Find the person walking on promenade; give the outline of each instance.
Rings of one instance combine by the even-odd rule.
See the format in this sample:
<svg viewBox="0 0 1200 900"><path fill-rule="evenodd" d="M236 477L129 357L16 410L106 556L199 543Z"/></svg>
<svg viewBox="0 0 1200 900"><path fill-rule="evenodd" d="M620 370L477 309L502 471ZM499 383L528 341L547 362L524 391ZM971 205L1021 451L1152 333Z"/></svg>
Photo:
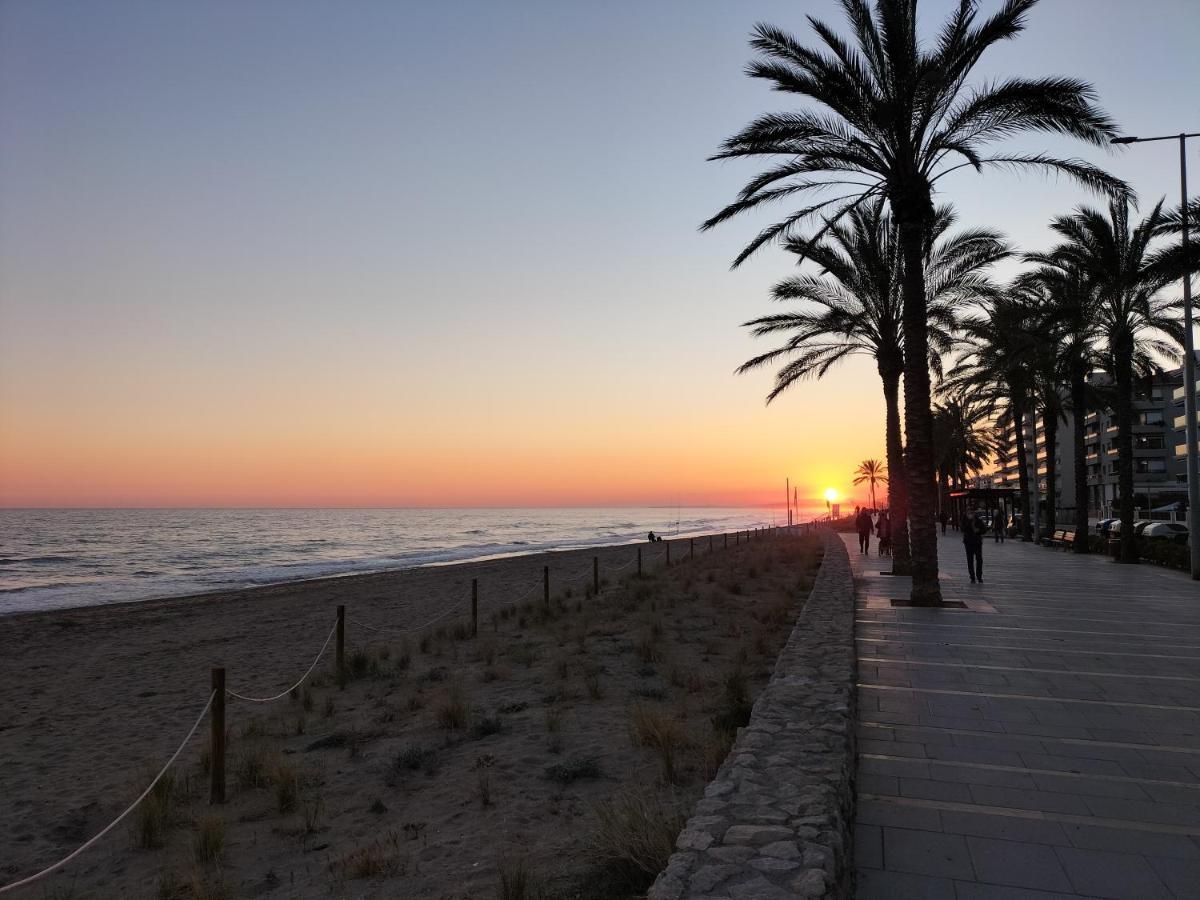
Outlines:
<svg viewBox="0 0 1200 900"><path fill-rule="evenodd" d="M891 546L890 534L891 528L889 516L887 511L880 511L876 526L876 532L878 539L878 552L879 556L890 556Z"/></svg>
<svg viewBox="0 0 1200 900"><path fill-rule="evenodd" d="M860 509L856 518L856 525L859 539L860 553L869 553L871 533L873 529L873 525L870 513L866 508Z"/></svg>
<svg viewBox="0 0 1200 900"><path fill-rule="evenodd" d="M998 511L993 515L992 526L992 530L994 538L994 543L1003 543L1005 540L1005 516L1002 512Z"/></svg>
<svg viewBox="0 0 1200 900"><path fill-rule="evenodd" d="M975 510L970 510L963 516L961 527L969 574L971 583L983 582L983 563L982 550L985 527Z"/></svg>
<svg viewBox="0 0 1200 900"><path fill-rule="evenodd" d="M948 516L944 508L939 514L939 520L941 527L941 532L944 536L947 532Z"/></svg>

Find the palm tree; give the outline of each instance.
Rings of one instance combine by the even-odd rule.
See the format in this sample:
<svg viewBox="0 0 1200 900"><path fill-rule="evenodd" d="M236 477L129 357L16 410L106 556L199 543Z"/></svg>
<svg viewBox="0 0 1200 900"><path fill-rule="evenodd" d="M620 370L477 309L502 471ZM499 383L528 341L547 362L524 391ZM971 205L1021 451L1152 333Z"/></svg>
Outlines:
<svg viewBox="0 0 1200 900"><path fill-rule="evenodd" d="M1118 489L1121 525L1121 562L1137 563L1138 555L1133 526L1134 507L1133 484L1133 394L1135 371L1146 366L1154 355L1177 359L1184 334L1174 311L1180 308L1178 302L1157 297L1158 292L1172 280L1170 267L1161 265L1162 254L1153 247L1154 239L1166 230L1161 200L1137 225L1130 222L1128 202L1114 201L1105 213L1092 208L1079 208L1075 213L1055 219L1050 227L1066 240L1053 252L1086 272L1096 291L1096 323L1115 382L1115 408L1118 430ZM1174 344L1161 340L1160 334L1173 338Z"/></svg>
<svg viewBox="0 0 1200 900"><path fill-rule="evenodd" d="M853 482L855 486L865 483L869 484L871 504L871 509L877 509L875 490L876 482L887 484L889 480L886 474L886 467L880 460L872 458L863 461L858 467Z"/></svg>
<svg viewBox="0 0 1200 900"><path fill-rule="evenodd" d="M1033 411L1034 386L1031 370L1039 342L1037 317L1027 298L1017 291L994 299L984 307L982 314L964 319L961 324L960 355L943 388L946 392L971 397L986 404L997 416L997 424L1002 428L1011 427L1015 435L1023 540L1031 540L1030 489L1027 466L1026 424Z"/></svg>
<svg viewBox="0 0 1200 900"><path fill-rule="evenodd" d="M950 394L944 401L935 403L933 413L937 468L944 487L963 488L969 476L980 471L997 450L997 442L994 434L992 409L984 402L973 400L964 394Z"/></svg>
<svg viewBox="0 0 1200 900"><path fill-rule="evenodd" d="M786 359L767 398L768 404L791 385L809 376L822 377L836 362L858 352L874 357L884 392L887 468L892 472L905 472L899 401L900 380L904 370L900 256L896 230L880 199L847 215L846 221L835 223L818 240L791 238L785 246L800 259L821 267L821 276L801 275L782 280L773 290L773 298L784 301L800 300L810 304L810 309L761 317L746 323L755 336L779 333L790 335L784 345L749 360L737 370L740 374L777 360ZM957 218L948 206L938 208L924 256L928 299L930 366L940 371L941 355L951 348L957 307L992 295L992 285L982 274L986 267L1011 254L1000 234L983 228L947 234ZM893 571L898 574L910 573L906 480L902 477L888 480L888 500L893 526Z"/></svg>
<svg viewBox="0 0 1200 900"><path fill-rule="evenodd" d="M1042 298L1046 339L1054 345L1055 381L1068 384L1067 407L1072 411L1075 513L1073 552L1089 553L1085 422L1089 406L1095 407L1087 376L1100 364L1094 347L1098 338L1097 319L1097 293L1081 267L1066 254L1027 254L1024 260L1037 264L1036 268L1022 277L1021 283L1029 295ZM1053 497L1053 475L1048 468L1049 495ZM1047 379L1042 378L1044 391Z"/></svg>
<svg viewBox="0 0 1200 900"><path fill-rule="evenodd" d="M737 199L703 224L704 230L770 201L802 197L803 206L762 231L736 256L735 267L766 243L787 241L796 226L818 215L829 225L879 196L887 200L897 224L902 261L906 457L912 543L913 603L939 605L930 388L927 295L922 258L935 212L933 194L937 183L962 168L1029 168L1068 174L1087 186L1119 197L1129 194L1125 184L1085 162L1037 154L987 153L987 145L1027 131L1064 134L1105 146L1116 133L1111 120L1094 104L1094 91L1088 83L1068 78L1014 78L968 87L970 73L988 47L1019 35L1036 0L1006 0L998 12L980 21L975 0L962 0L929 44L918 39L917 0L853 0L839 0L853 35L848 42L822 21L808 19L825 49L810 49L782 30L759 23L750 44L762 55L748 66L748 75L770 81L777 90L813 101L825 109L766 114L727 140L714 158L769 157L780 161L747 183ZM832 188L841 193L817 199Z"/></svg>

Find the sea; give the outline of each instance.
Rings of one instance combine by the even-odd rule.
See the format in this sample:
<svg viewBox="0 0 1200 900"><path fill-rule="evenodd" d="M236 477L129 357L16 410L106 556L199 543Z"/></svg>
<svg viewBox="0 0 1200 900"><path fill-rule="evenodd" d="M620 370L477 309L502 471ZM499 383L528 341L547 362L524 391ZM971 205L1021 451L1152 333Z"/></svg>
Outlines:
<svg viewBox="0 0 1200 900"><path fill-rule="evenodd" d="M0 509L0 615L169 597L327 577L495 558L539 552L644 541L649 531L668 537L684 537L782 523L787 512L762 508L632 507L626 508L389 509Z"/></svg>

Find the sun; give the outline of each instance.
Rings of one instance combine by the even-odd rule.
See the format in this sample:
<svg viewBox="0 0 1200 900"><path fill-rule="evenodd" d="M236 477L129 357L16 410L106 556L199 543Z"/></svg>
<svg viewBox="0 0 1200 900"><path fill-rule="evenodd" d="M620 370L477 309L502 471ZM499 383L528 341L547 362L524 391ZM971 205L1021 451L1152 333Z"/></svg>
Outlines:
<svg viewBox="0 0 1200 900"><path fill-rule="evenodd" d="M838 491L833 487L825 489L824 493L824 497L827 501L832 502L836 501L838 498Z"/></svg>

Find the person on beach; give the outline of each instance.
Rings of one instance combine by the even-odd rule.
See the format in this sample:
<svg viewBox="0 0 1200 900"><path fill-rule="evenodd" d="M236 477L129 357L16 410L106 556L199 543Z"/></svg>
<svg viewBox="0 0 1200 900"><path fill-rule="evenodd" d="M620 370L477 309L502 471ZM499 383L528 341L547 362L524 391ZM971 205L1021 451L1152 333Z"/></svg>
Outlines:
<svg viewBox="0 0 1200 900"><path fill-rule="evenodd" d="M941 527L941 532L944 536L947 532L948 516L944 508L939 514L939 519Z"/></svg>
<svg viewBox="0 0 1200 900"><path fill-rule="evenodd" d="M651 530L648 535L648 541L652 543L656 542L657 540L655 533Z"/></svg>
<svg viewBox="0 0 1200 900"><path fill-rule="evenodd" d="M864 508L859 510L856 520L856 524L859 540L860 552L865 554L869 552L871 533L873 529L873 525L870 512Z"/></svg>
<svg viewBox="0 0 1200 900"><path fill-rule="evenodd" d="M891 526L888 511L880 511L876 527L876 532L878 539L878 550L879 556L890 556L891 546Z"/></svg>
<svg viewBox="0 0 1200 900"><path fill-rule="evenodd" d="M964 546L967 558L968 570L971 583L983 582L983 563L982 550L985 527L977 512L970 509L962 518L961 525Z"/></svg>

